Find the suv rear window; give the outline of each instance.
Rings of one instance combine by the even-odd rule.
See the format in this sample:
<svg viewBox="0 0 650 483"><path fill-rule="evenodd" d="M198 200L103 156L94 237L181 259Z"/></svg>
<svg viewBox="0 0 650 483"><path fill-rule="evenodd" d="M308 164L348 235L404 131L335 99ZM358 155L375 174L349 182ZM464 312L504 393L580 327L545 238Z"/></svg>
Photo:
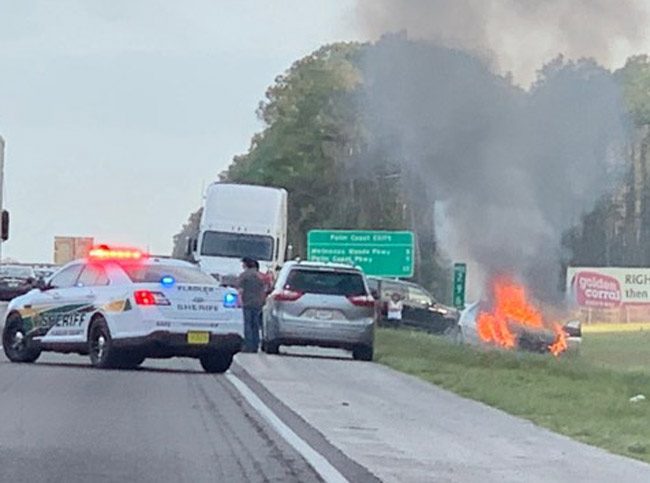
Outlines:
<svg viewBox="0 0 650 483"><path fill-rule="evenodd" d="M309 293L333 295L352 296L366 295L367 293L363 278L361 274L357 272L335 271L301 269L291 270L284 288L304 293Z"/></svg>
<svg viewBox="0 0 650 483"><path fill-rule="evenodd" d="M212 285L218 285L217 281L211 276L203 272L199 268L170 265L132 265L122 266L129 277L134 283L158 283L166 276L170 276L174 278L177 283Z"/></svg>

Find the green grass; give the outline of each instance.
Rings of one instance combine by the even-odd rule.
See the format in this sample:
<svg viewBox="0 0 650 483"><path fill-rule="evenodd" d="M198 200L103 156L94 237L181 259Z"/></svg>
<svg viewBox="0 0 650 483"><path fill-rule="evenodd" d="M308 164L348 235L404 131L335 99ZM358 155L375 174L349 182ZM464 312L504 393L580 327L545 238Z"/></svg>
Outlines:
<svg viewBox="0 0 650 483"><path fill-rule="evenodd" d="M642 333L610 334L589 334L585 336L580 354L556 359L551 356L493 350L483 350L452 345L440 338L421 333L382 329L377 332L376 347L376 360L380 363L421 378L469 398L481 401L583 442L602 447L614 452L650 462L650 334ZM649 400L630 404L629 397L643 393Z"/></svg>

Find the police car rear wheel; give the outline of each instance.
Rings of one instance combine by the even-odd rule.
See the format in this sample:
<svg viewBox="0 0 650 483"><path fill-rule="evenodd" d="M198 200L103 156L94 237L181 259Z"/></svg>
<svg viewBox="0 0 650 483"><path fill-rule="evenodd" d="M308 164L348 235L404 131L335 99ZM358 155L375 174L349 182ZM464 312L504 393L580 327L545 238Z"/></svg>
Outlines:
<svg viewBox="0 0 650 483"><path fill-rule="evenodd" d="M115 366L115 355L109 330L104 318L98 318L93 322L90 330L88 343L89 345L89 354L92 366L99 368L111 368Z"/></svg>
<svg viewBox="0 0 650 483"><path fill-rule="evenodd" d="M6 326L3 333L2 345L5 353L8 359L13 362L27 363L31 363L37 360L41 353L40 350L29 346L29 342L25 336L26 332L22 318L17 314L11 314L7 319Z"/></svg>
<svg viewBox="0 0 650 483"><path fill-rule="evenodd" d="M233 353L217 352L213 352L208 354L207 354L200 357L200 363L206 373L225 373L230 367L233 360Z"/></svg>

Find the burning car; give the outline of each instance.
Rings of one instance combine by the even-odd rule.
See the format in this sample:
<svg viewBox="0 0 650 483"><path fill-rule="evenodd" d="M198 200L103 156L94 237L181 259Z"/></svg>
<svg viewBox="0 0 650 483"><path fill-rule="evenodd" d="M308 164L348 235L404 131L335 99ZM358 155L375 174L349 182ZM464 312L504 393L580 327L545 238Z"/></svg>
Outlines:
<svg viewBox="0 0 650 483"><path fill-rule="evenodd" d="M493 300L477 302L468 306L461 314L454 338L458 342L474 345L490 345L506 349L515 349L540 353L550 353L557 356L568 350L576 350L581 342L581 323L577 319L564 323L547 320L539 309L530 302L524 287L510 280L503 279L495 282L493 286Z"/></svg>

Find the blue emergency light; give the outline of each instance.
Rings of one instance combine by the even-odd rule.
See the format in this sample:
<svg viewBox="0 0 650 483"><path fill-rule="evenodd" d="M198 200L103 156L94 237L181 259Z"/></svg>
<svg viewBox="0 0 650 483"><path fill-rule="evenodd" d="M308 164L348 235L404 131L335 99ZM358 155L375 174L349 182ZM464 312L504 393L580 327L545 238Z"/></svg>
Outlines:
<svg viewBox="0 0 650 483"><path fill-rule="evenodd" d="M164 287L168 288L174 286L175 282L175 281L174 277L167 275L168 276L163 276L160 282Z"/></svg>
<svg viewBox="0 0 650 483"><path fill-rule="evenodd" d="M238 297L236 293L231 292L227 292L224 296L223 303L224 307L227 308L233 308L237 307L238 301Z"/></svg>

